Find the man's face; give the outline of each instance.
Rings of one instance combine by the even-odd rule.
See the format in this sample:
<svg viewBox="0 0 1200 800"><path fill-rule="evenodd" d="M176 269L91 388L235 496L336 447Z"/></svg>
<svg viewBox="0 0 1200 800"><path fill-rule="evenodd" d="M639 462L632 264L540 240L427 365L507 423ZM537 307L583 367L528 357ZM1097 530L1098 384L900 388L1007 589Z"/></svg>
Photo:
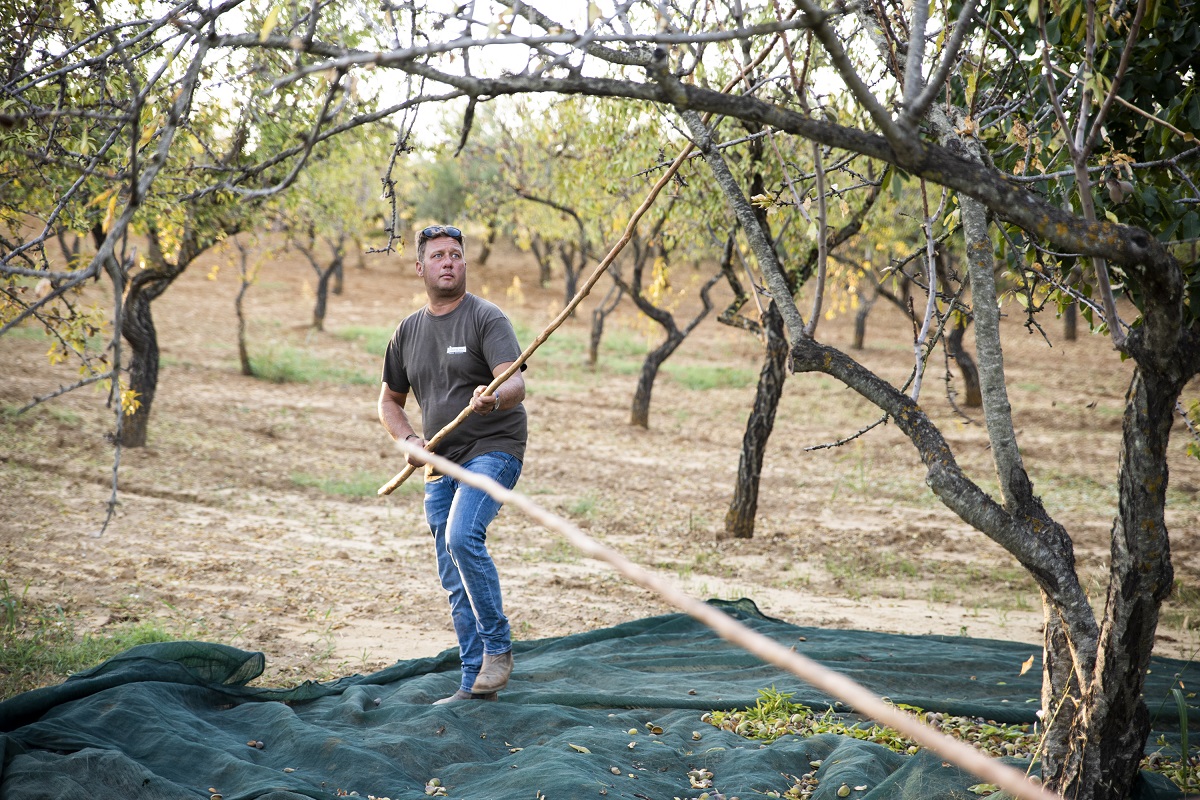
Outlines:
<svg viewBox="0 0 1200 800"><path fill-rule="evenodd" d="M424 262L418 261L416 267L418 275L423 277L428 296L432 299L452 299L465 295L466 265L463 248L458 240L449 236L439 236L425 241Z"/></svg>

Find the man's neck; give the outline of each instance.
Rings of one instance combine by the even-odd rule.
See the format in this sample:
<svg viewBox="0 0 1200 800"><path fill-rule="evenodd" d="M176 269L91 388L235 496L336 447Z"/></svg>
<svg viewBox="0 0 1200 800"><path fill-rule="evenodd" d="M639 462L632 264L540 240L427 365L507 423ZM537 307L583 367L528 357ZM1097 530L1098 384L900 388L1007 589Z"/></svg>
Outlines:
<svg viewBox="0 0 1200 800"><path fill-rule="evenodd" d="M441 298L429 297L427 306L429 313L435 316L442 316L453 311L462 303L466 296L466 292L453 298Z"/></svg>

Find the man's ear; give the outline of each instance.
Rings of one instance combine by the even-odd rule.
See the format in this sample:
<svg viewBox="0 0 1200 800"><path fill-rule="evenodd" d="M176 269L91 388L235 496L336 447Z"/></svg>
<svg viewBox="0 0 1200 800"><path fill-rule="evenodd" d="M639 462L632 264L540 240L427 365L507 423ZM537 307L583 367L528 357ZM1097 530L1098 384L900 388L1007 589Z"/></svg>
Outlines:
<svg viewBox="0 0 1200 800"><path fill-rule="evenodd" d="M415 263L415 268L417 275L423 277L423 265L421 261L417 260Z"/></svg>

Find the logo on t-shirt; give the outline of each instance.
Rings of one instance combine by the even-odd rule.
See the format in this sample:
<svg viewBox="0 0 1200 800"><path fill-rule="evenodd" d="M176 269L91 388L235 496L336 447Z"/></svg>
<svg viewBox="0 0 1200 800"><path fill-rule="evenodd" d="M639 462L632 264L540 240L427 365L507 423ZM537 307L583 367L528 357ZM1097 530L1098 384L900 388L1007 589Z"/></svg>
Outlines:
<svg viewBox="0 0 1200 800"><path fill-rule="evenodd" d="M467 348L464 346L448 346L445 352L449 355L458 354L464 354L467 352Z"/></svg>

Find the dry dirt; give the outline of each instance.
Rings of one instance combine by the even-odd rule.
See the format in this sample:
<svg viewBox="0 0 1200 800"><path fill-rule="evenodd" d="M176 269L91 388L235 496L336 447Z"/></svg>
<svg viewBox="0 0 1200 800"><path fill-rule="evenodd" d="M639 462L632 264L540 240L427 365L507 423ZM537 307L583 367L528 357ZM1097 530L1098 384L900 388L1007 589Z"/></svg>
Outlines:
<svg viewBox="0 0 1200 800"><path fill-rule="evenodd" d="M313 275L294 253L270 257L246 299L251 352L280 354L288 346L363 377L359 382L274 383L241 376L237 368L234 299L240 279L228 253L216 253L190 270L153 306L164 358L147 447L121 452L119 509L104 535L98 536L110 490L112 449L103 438L113 425L99 392L85 388L0 424L0 574L31 609L61 607L92 632L133 620L152 620L178 634L266 652L266 683L278 685L370 670L454 646L444 596L438 587L417 485L406 485L386 499L370 493L404 465L375 418L379 357L351 335L355 329L389 329L420 302L410 256L367 256L365 269L347 268L344 294L331 298L325 333L310 331ZM1041 616L1037 593L1011 558L932 499L913 449L891 425L848 445L810 452L803 448L848 436L877 417L863 401L821 376L790 376L764 468L757 534L752 540L719 541L761 354L756 338L707 319L673 358L655 388L649 431L627 424L639 357L628 351L651 330L624 306L609 322L609 348L595 372L582 366L591 300L532 360L527 375L531 439L519 490L699 597L751 597L767 613L801 625L990 637L1039 643ZM1048 347L1041 336L1025 334L1018 314L1008 320L1007 368L1024 456L1047 506L1072 532L1093 600L1102 603L1122 404L1130 370L1098 336ZM560 537L509 509L491 527L490 542L506 591L506 609L520 640L558 636L670 611L660 600L573 551ZM1160 652L1189 659L1198 651L1196 587L1200 586L1200 463L1185 459L1181 425L1173 442L1168 517L1178 580L1193 599L1173 605L1160 628ZM503 247L470 273L471 288L503 305L527 335L541 330L563 301L561 284L538 288L533 260ZM73 367L49 367L46 338L20 332L0 339L0 403L11 409L76 379ZM946 400L940 362L927 379L922 403L940 422L966 471L986 486L995 484L980 414L957 418ZM863 363L900 381L911 367L911 329L897 311L880 302L873 312ZM688 389L686 370L710 372L724 367L734 386ZM822 340L847 346L852 319L848 313L821 325ZM693 293L701 275L679 274L674 289ZM106 285L91 288L90 300L107 307ZM335 490L352 483L369 487L354 497Z"/></svg>

